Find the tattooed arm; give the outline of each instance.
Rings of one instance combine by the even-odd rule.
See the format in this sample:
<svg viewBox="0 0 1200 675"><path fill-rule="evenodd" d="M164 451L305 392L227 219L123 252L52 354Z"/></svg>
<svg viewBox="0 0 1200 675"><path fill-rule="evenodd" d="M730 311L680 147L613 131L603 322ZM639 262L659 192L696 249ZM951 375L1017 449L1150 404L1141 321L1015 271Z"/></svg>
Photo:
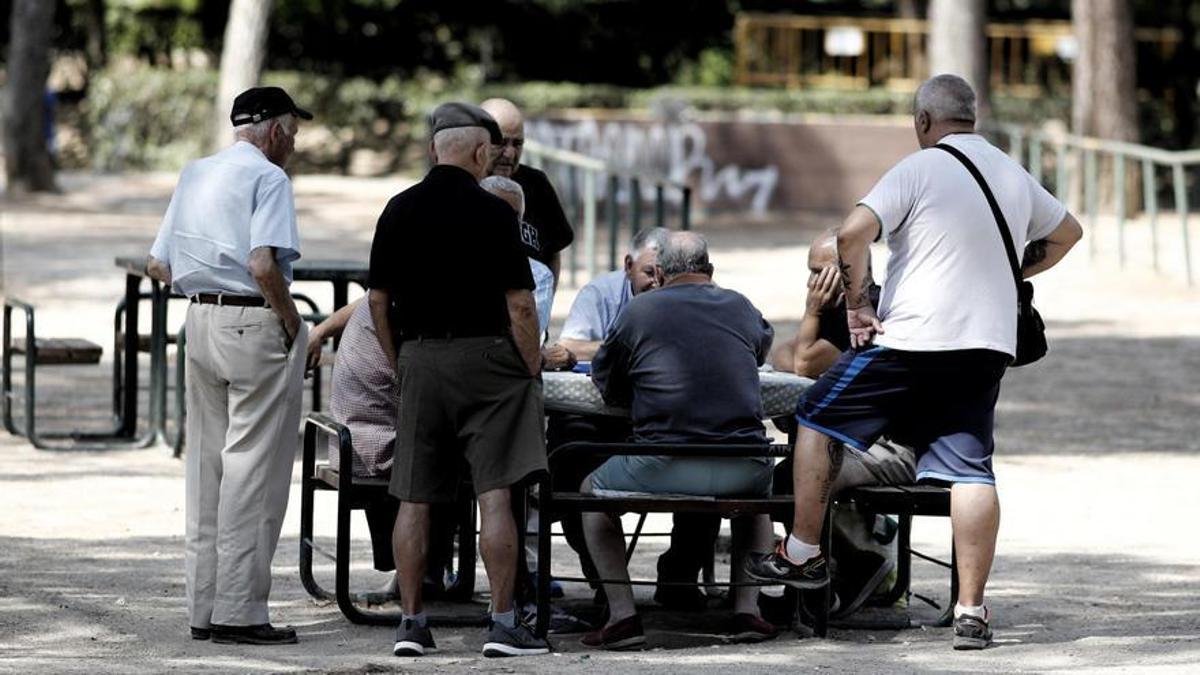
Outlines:
<svg viewBox="0 0 1200 675"><path fill-rule="evenodd" d="M1058 263L1066 254L1082 237L1082 227L1074 217L1068 213L1057 227L1044 239L1028 243L1025 250L1022 263L1022 271L1025 279L1046 270Z"/></svg>
<svg viewBox="0 0 1200 675"><path fill-rule="evenodd" d="M869 291L871 283L870 258L869 246L879 233L881 226L874 213L862 205L855 207L837 231L838 263L847 306L847 318L851 335L851 347L858 348L870 344L875 335L883 332L881 324L870 301Z"/></svg>

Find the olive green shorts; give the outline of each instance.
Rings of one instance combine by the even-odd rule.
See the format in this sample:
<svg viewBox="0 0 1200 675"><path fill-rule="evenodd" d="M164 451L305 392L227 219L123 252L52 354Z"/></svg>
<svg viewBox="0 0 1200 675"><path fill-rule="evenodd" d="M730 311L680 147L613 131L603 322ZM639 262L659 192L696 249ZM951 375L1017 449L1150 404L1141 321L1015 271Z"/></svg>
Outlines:
<svg viewBox="0 0 1200 675"><path fill-rule="evenodd" d="M429 503L455 501L462 480L463 466L468 468L476 495L512 485L547 467L541 378L530 375L510 336L440 339L417 339L401 342L397 366L400 379L400 404L397 418L397 436L389 492L401 501Z"/></svg>

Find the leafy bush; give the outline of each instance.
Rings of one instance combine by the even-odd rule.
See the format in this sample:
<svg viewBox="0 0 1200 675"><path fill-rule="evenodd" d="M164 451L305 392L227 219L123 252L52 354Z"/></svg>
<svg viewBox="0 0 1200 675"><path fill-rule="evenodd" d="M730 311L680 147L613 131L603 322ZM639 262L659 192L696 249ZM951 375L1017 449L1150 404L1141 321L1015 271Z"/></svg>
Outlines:
<svg viewBox="0 0 1200 675"><path fill-rule="evenodd" d="M366 150L384 158L376 170L393 171L422 165L427 132L424 115L438 103L450 100L478 101L495 95L513 99L531 116L571 108L658 109L666 102L703 111L905 115L910 111L911 94L881 90L855 91L795 90L693 85L640 89L570 83L480 84L477 73L467 70L452 78L426 73L409 80L394 76L377 81L365 78L339 78L295 72L268 72L263 82L284 87L317 117L302 138L294 161L298 171L347 172L357 151ZM205 154L217 81L216 72L200 70L181 71L126 67L110 69L92 80L80 115L64 114L59 117L64 125L78 117L84 147L63 155L102 170L141 169L178 169L185 161ZM1028 124L1069 117L1069 100L1058 98L1022 99L1000 96L993 99L996 118Z"/></svg>

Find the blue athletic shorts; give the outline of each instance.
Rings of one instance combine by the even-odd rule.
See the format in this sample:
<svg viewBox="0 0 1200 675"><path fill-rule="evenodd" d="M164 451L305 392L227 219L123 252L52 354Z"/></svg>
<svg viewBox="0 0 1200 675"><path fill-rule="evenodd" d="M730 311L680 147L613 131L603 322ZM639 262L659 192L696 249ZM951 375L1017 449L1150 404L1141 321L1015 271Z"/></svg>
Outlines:
<svg viewBox="0 0 1200 675"><path fill-rule="evenodd" d="M819 431L864 453L881 436L914 448L917 456L917 480L957 483L995 483L992 466L994 413L1001 380L1011 357L993 350L970 350L935 352L910 352L879 347L844 352L836 363L801 396L796 409L797 424Z"/></svg>

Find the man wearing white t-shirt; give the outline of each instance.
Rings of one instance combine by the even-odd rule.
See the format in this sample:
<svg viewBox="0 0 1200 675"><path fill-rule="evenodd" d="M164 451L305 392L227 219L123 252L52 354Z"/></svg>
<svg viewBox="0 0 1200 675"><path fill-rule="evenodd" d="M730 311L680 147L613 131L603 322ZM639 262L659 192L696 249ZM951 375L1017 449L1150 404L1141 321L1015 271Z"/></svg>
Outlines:
<svg viewBox="0 0 1200 675"><path fill-rule="evenodd" d="M994 409L1003 372L1016 354L1017 296L1013 274L995 218L979 184L955 155L932 146L949 145L975 165L993 192L1015 243L1029 243L1022 271L1026 278L1054 266L1083 235L1078 221L1015 162L974 132L975 96L968 83L955 75L939 75L922 84L915 97L914 124L921 149L894 166L848 216L836 235L853 350L847 351L803 396L797 406L798 435L794 463L795 515L792 532L774 553L750 561L751 576L800 588L820 588L829 582L827 565L818 544L830 492L847 452L865 452L882 434L916 448L918 480L951 485L951 512L960 584L955 613L955 649L980 649L991 643L990 618L982 600L994 553L1000 511L992 468ZM868 248L882 235L891 253L877 314L868 299Z"/></svg>
<svg viewBox="0 0 1200 675"><path fill-rule="evenodd" d="M279 87L257 87L237 96L230 116L238 141L219 153L188 164L181 176L150 253L147 272L191 300L186 319L187 456L186 461L186 587L192 638L217 642L267 645L297 642L295 630L271 626L267 604L271 583L271 564L285 514L297 443L307 330L289 292L293 262L301 256L291 181L283 169L292 154L299 119L313 119Z"/></svg>

